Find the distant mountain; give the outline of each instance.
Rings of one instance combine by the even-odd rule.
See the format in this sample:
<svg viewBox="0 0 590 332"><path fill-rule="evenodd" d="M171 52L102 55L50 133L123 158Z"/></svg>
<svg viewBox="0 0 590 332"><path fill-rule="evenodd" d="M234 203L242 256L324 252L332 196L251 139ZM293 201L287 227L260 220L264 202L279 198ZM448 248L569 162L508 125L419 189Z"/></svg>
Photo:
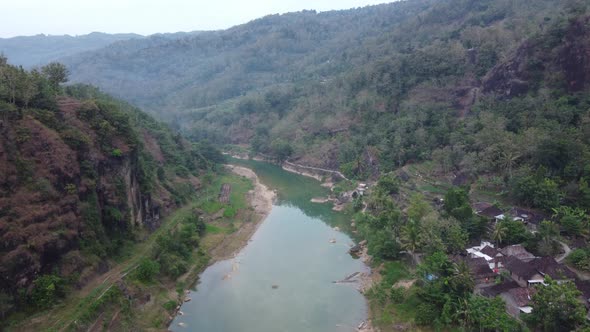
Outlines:
<svg viewBox="0 0 590 332"><path fill-rule="evenodd" d="M137 34L110 34L94 32L86 35L74 36L65 35L59 36L46 35L24 36L9 38L0 38L0 53L4 53L10 60L13 65L21 65L26 68L42 65L60 58L82 52L95 50L118 41L145 38Z"/></svg>

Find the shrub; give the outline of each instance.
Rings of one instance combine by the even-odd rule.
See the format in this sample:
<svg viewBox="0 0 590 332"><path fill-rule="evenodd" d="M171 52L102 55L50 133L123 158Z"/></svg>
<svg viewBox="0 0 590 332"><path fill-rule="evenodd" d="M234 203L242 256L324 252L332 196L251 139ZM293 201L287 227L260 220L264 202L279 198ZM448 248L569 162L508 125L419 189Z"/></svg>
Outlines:
<svg viewBox="0 0 590 332"><path fill-rule="evenodd" d="M78 190L75 184L70 183L65 186L65 189L68 195L76 195L78 191Z"/></svg>
<svg viewBox="0 0 590 332"><path fill-rule="evenodd" d="M177 303L177 302L173 300L172 300L165 302L162 306L163 308L169 312L171 312L176 309Z"/></svg>
<svg viewBox="0 0 590 332"><path fill-rule="evenodd" d="M237 209L234 207L230 205L231 206L226 207L224 211L223 216L226 218L234 218L237 213Z"/></svg>
<svg viewBox="0 0 590 332"><path fill-rule="evenodd" d="M435 306L425 303L421 303L423 304L418 305L416 312L415 319L416 324L426 326L433 324L437 320L439 316L439 312Z"/></svg>
<svg viewBox="0 0 590 332"><path fill-rule="evenodd" d="M38 278L34 282L34 286L31 295L32 304L39 308L48 308L55 304L58 299L64 297L64 289L65 283L63 279L56 275L53 274L49 275L44 275Z"/></svg>
<svg viewBox="0 0 590 332"><path fill-rule="evenodd" d="M590 271L590 256L587 249L576 249L571 252L567 258L568 262L572 264L577 268L588 271L589 269Z"/></svg>
<svg viewBox="0 0 590 332"><path fill-rule="evenodd" d="M160 269L160 265L159 263L147 258L143 258L140 262L137 268L135 273L135 277L140 281L146 283L152 282L155 275L159 273Z"/></svg>
<svg viewBox="0 0 590 332"><path fill-rule="evenodd" d="M121 150L117 148L116 148L111 151L111 156L117 158L123 157L122 156L123 154Z"/></svg>
<svg viewBox="0 0 590 332"><path fill-rule="evenodd" d="M392 303L400 303L404 302L405 298L405 289L401 287L394 287L392 288L391 288L389 297Z"/></svg>

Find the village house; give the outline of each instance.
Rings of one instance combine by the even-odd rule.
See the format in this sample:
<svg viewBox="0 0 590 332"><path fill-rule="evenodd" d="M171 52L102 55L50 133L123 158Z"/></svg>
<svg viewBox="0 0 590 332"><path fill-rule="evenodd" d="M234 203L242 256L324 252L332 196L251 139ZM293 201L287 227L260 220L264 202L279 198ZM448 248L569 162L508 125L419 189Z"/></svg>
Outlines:
<svg viewBox="0 0 590 332"><path fill-rule="evenodd" d="M499 250L495 248L493 244L484 241L478 246L476 246L466 249L468 256L472 258L482 258L486 261L488 265L491 270L497 272L502 266L502 254Z"/></svg>
<svg viewBox="0 0 590 332"><path fill-rule="evenodd" d="M508 311L515 316L517 316L521 313L531 313L533 308L531 307L532 297L536 292L536 288L513 288L500 295L504 299L508 306Z"/></svg>
<svg viewBox="0 0 590 332"><path fill-rule="evenodd" d="M524 223L528 230L532 232L536 232L540 223L544 220L550 219L550 216L544 214L539 212L521 208L517 207L514 207L508 211L507 214L509 216L514 220L520 221Z"/></svg>
<svg viewBox="0 0 590 332"><path fill-rule="evenodd" d="M544 284L544 280L545 276L549 276L554 280L559 282L575 280L576 275L564 265L560 264L552 257L547 257L535 258L527 262L520 259L514 256L505 257L504 264L505 269L509 272L512 279L522 287L528 287L535 284Z"/></svg>
<svg viewBox="0 0 590 332"><path fill-rule="evenodd" d="M476 215L480 216L491 222L496 222L504 220L505 216L502 211L497 207L489 203L485 202L478 202L473 205L474 211Z"/></svg>
<svg viewBox="0 0 590 332"><path fill-rule="evenodd" d="M477 288L488 287L494 285L494 282L497 275L490 267L488 263L485 258L481 257L463 256L457 255L451 259L457 263L462 261L466 263L474 279Z"/></svg>
<svg viewBox="0 0 590 332"><path fill-rule="evenodd" d="M528 262L534 259L536 256L526 250L522 245L518 244L519 245L513 245L507 246L501 249L500 251L504 257L515 257L525 262Z"/></svg>
<svg viewBox="0 0 590 332"><path fill-rule="evenodd" d="M481 295L492 298L499 296L503 299L506 304L506 310L511 316L518 317L523 312L531 312L532 310L530 303L534 290L535 289L522 288L517 282L510 280L506 280L500 283L480 290Z"/></svg>

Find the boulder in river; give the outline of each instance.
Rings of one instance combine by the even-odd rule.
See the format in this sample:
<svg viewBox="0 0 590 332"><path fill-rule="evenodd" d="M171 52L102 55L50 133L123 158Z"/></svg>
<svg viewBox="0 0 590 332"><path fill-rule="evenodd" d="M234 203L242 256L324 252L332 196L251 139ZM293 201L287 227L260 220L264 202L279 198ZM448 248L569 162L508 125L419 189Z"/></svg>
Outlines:
<svg viewBox="0 0 590 332"><path fill-rule="evenodd" d="M349 253L351 254L355 254L359 253L362 248L361 247L358 243L357 245L355 245L349 249Z"/></svg>

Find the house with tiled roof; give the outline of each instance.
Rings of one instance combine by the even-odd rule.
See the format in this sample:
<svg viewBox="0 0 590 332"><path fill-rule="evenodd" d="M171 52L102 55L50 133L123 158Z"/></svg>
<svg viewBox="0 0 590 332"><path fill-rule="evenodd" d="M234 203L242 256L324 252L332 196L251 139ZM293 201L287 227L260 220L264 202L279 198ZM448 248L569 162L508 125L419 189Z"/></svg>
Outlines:
<svg viewBox="0 0 590 332"><path fill-rule="evenodd" d="M530 261L536 257L536 256L526 250L522 245L518 244L519 245L513 245L507 246L501 249L500 251L504 257L515 257L521 260L526 262Z"/></svg>
<svg viewBox="0 0 590 332"><path fill-rule="evenodd" d="M523 313L531 313L533 308L531 307L532 297L536 292L536 288L512 288L502 295L506 302L515 306L518 310L518 314Z"/></svg>
<svg viewBox="0 0 590 332"><path fill-rule="evenodd" d="M468 256L472 258L483 258L487 263L490 269L497 271L502 265L501 261L502 255L494 246L494 245L489 242L481 242L480 246L476 246L466 249Z"/></svg>
<svg viewBox="0 0 590 332"><path fill-rule="evenodd" d="M507 271L509 271L511 278L522 287L527 287L534 284L543 284L545 276L549 276L558 282L570 280L575 280L576 275L564 265L560 264L552 257L548 257L536 258L527 262L520 259L514 256L505 257L504 266Z"/></svg>

